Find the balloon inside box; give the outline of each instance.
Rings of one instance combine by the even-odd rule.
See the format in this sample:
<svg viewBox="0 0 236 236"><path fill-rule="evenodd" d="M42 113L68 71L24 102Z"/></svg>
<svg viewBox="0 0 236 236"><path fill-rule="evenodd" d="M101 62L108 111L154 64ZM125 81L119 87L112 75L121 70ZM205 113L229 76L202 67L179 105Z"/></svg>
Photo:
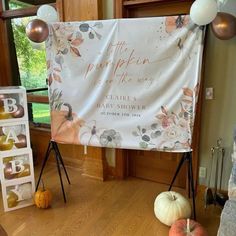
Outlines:
<svg viewBox="0 0 236 236"><path fill-rule="evenodd" d="M25 87L17 86L0 87L0 172L2 191L2 196L4 208L4 211L9 211L14 210L28 206L33 205L33 195L35 188L32 152L30 145L30 140L28 120L28 115L26 93Z"/></svg>
<svg viewBox="0 0 236 236"><path fill-rule="evenodd" d="M27 182L18 184L7 186L5 188L6 199L4 199L4 206L7 211L8 211L24 207L30 205L32 205L33 201L33 198L34 184L30 181Z"/></svg>
<svg viewBox="0 0 236 236"><path fill-rule="evenodd" d="M20 87L13 87L11 90L11 87L1 87L0 90L0 123L3 123L15 121L27 120L27 111L26 96L26 92L24 88Z"/></svg>
<svg viewBox="0 0 236 236"><path fill-rule="evenodd" d="M15 156L13 155L5 157L2 160L3 169L4 177L5 180L9 180L19 178L30 176L30 175L32 171L32 165L31 163L29 154L21 154L23 155L19 155Z"/></svg>
<svg viewBox="0 0 236 236"><path fill-rule="evenodd" d="M33 194L35 190L34 173L32 153L31 149L23 149L19 150L13 150L2 152L0 152L0 173L2 189L2 197L5 211L9 211L32 205L33 203Z"/></svg>
<svg viewBox="0 0 236 236"><path fill-rule="evenodd" d="M16 150L26 148L30 148L30 141L28 123L26 122L14 122L14 124L12 123L6 123L1 125L1 122L0 125L0 151L5 151Z"/></svg>

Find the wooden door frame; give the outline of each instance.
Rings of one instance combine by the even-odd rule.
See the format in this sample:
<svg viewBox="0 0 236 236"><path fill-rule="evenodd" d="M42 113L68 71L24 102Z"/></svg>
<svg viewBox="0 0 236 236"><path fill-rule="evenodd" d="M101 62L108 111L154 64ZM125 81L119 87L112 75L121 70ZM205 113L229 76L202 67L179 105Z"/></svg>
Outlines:
<svg viewBox="0 0 236 236"><path fill-rule="evenodd" d="M135 0L131 1L119 0L114 0L114 12L115 18L129 17L129 11L131 8L133 12L135 9L139 10L139 8L150 6L154 7L158 7L159 12L158 16L164 16L168 6L168 16L172 8L173 12L172 16L173 15L180 14L188 14L191 6L194 0L177 0L179 1L173 0ZM194 125L192 145L193 153L193 169L194 183L197 187L198 179L199 152L200 136L201 114L203 87L203 79L205 55L205 48L204 46L203 60L202 65L200 90L198 100L195 121ZM122 179L126 178L129 174L129 167L128 154L127 150L123 149L116 149L115 153L116 161L116 174L118 178ZM186 180L186 189L188 184Z"/></svg>
<svg viewBox="0 0 236 236"><path fill-rule="evenodd" d="M0 86L8 86L12 85L12 76L10 64L10 56L8 39L7 32L7 25L5 20L3 19L2 14L4 10L3 2L4 1L0 0L0 45L2 52L1 50L0 63Z"/></svg>

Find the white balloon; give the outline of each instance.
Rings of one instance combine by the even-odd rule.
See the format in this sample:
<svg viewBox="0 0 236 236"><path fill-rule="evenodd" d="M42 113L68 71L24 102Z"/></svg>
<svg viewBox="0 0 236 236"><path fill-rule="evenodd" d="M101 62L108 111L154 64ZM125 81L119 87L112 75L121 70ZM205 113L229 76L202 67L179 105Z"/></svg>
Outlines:
<svg viewBox="0 0 236 236"><path fill-rule="evenodd" d="M32 187L30 183L27 183L19 185L18 190L18 191L22 198L22 200L26 200L32 198Z"/></svg>
<svg viewBox="0 0 236 236"><path fill-rule="evenodd" d="M205 25L211 23L215 18L217 14L218 8L217 9L217 4L215 0L196 0L192 5L190 11L190 17L195 24L200 25Z"/></svg>
<svg viewBox="0 0 236 236"><path fill-rule="evenodd" d="M40 43L36 43L30 40L29 41L33 49L40 50L44 50L45 48L45 42Z"/></svg>
<svg viewBox="0 0 236 236"><path fill-rule="evenodd" d="M48 23L53 22L57 22L58 20L58 16L57 12L54 7L53 7L49 5L45 4L45 5L40 6L37 12L37 17L42 20Z"/></svg>

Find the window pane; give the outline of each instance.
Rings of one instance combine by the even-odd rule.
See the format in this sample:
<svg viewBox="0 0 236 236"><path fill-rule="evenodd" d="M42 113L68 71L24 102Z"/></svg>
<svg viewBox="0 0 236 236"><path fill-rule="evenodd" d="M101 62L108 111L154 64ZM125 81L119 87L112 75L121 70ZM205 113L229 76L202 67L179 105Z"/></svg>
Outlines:
<svg viewBox="0 0 236 236"><path fill-rule="evenodd" d="M18 64L21 83L26 89L42 87L46 87L46 62L45 47L44 43L38 44L42 50L38 50L33 48L32 44L27 37L25 31L26 26L29 21L35 18L36 17L26 17L13 19L11 20L16 51Z"/></svg>
<svg viewBox="0 0 236 236"><path fill-rule="evenodd" d="M32 44L27 37L25 32L25 28L29 21L35 18L35 16L31 17L27 17L12 19L11 21L16 52L21 84L23 86L27 89L38 88L42 88L46 87L46 76L47 78L46 69L46 59L44 43L39 45L41 50L37 50L33 48ZM33 121L37 123L50 123L50 119L49 104L32 103L32 111ZM33 94L48 96L47 91L42 91ZM17 4L14 3L17 7L18 1Z"/></svg>
<svg viewBox="0 0 236 236"><path fill-rule="evenodd" d="M37 123L45 123L50 124L50 115L49 106L48 104L32 103L33 117L33 121Z"/></svg>
<svg viewBox="0 0 236 236"><path fill-rule="evenodd" d="M37 0L31 1L33 3L29 4L30 1L29 0L8 0L9 5L9 9L11 10L18 9L26 8L31 6L38 5L53 3L57 2L54 0Z"/></svg>
<svg viewBox="0 0 236 236"><path fill-rule="evenodd" d="M16 9L25 8L33 5L29 4L28 4L22 1L14 0L10 0L8 1L9 3L9 9L12 10Z"/></svg>

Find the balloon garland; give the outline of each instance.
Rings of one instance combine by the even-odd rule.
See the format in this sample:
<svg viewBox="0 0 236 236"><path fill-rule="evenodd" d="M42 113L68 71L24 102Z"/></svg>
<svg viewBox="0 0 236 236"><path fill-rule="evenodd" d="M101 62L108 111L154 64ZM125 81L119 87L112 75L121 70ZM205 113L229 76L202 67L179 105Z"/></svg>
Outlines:
<svg viewBox="0 0 236 236"><path fill-rule="evenodd" d="M211 24L211 28L215 36L219 39L223 40L227 40L233 38L236 34L236 17L228 13L222 12L218 12L218 8L216 0L195 0L191 7L190 12L190 17L193 23L200 26L204 25ZM49 32L48 23L54 22L58 21L58 15L56 10L51 6L46 4L39 7L37 14L38 19L31 20L26 27L26 33L31 44L33 48L39 50L43 49L42 43L48 38ZM223 0L219 0L220 2Z"/></svg>
<svg viewBox="0 0 236 236"><path fill-rule="evenodd" d="M218 9L217 4L215 1L216 0L196 0L192 5L190 11L190 17L194 23L200 26L209 24L210 23L213 21L217 14Z"/></svg>
<svg viewBox="0 0 236 236"><path fill-rule="evenodd" d="M236 17L228 13L222 12L218 12L218 8L217 3L215 0L195 0L195 1L192 5L190 11L190 17L193 22L194 23L200 26L203 25L211 24L211 28L215 36L219 39L223 40L227 40L233 38L236 34ZM222 5L223 0L218 0Z"/></svg>

